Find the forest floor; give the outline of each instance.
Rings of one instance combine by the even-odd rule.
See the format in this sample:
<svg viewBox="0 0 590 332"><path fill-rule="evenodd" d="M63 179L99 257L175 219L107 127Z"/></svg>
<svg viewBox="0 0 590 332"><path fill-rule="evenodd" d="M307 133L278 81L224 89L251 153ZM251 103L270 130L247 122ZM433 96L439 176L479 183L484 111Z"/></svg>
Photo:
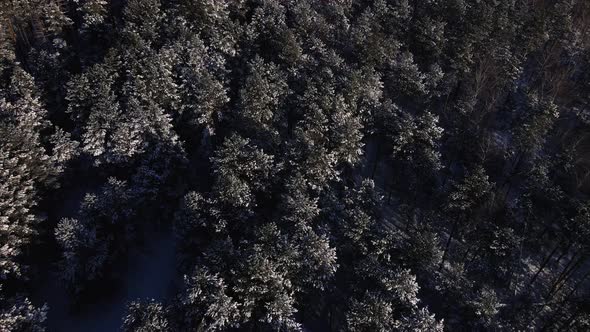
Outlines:
<svg viewBox="0 0 590 332"><path fill-rule="evenodd" d="M40 288L38 297L49 306L48 317L48 332L75 332L79 331L90 332L100 332L119 331L127 304L131 301L139 299L147 299L164 300L174 292L174 285L176 277L175 240L171 230L165 231L152 231L146 237L145 246L135 250L129 254L124 270L120 272L121 277L116 282L108 283L109 289L103 289L97 294L94 303L79 306L72 304L66 290L55 276L50 275Z"/></svg>
<svg viewBox="0 0 590 332"><path fill-rule="evenodd" d="M57 276L56 256L45 262L42 275L35 279L35 290L32 294L32 299L37 305L47 304L49 308L47 318L48 332L102 332L119 331L128 303L140 299L152 299L165 302L167 298L176 293L174 288L178 281L175 238L170 227L153 223L142 231L141 244L132 246L126 256L115 268L116 277L101 284L97 291L86 295L89 300L82 303L74 303L69 293ZM86 194L97 193L102 183L98 176L89 176L85 173L76 174L75 180L64 188L63 194L58 194L55 199L51 218L56 221L62 218L78 218L78 212Z"/></svg>

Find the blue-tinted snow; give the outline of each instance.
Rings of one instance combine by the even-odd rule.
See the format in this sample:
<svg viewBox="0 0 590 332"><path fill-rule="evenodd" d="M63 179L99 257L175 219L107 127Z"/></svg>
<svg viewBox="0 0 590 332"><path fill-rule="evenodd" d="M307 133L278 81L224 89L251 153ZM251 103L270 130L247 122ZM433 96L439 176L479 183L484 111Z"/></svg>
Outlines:
<svg viewBox="0 0 590 332"><path fill-rule="evenodd" d="M176 274L174 237L170 231L150 234L145 245L138 253L130 255L126 269L123 273L123 277L118 285L111 285L114 293L76 310L70 304L64 288L54 279L50 279L47 285L41 285L41 300L49 304L48 323L49 331L62 332L101 332L118 331L121 325L127 303L136 299L153 299L164 301L173 291L173 285Z"/></svg>

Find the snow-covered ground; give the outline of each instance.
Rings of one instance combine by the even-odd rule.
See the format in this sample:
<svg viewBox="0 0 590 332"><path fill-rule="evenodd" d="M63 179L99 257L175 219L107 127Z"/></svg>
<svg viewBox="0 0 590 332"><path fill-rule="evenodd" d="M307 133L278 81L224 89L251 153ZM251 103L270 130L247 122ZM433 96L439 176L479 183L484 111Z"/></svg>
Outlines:
<svg viewBox="0 0 590 332"><path fill-rule="evenodd" d="M48 320L48 327L50 332L102 332L119 331L127 303L137 299L154 299L164 301L173 291L173 287L176 275L174 235L169 231L151 233L146 240L146 245L134 254L130 255L121 283L112 287L115 291L104 298L82 308L72 308L65 290L54 277L49 279L45 285L39 285L41 289L39 297L49 305ZM106 289L104 293L110 293Z"/></svg>

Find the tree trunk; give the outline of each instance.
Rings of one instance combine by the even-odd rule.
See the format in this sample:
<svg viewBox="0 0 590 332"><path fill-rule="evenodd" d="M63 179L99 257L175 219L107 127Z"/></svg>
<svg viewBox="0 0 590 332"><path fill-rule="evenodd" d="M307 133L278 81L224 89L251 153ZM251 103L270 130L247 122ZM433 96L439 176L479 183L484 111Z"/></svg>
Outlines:
<svg viewBox="0 0 590 332"><path fill-rule="evenodd" d="M516 161L515 162L511 168L510 173L508 179L512 178L512 177L518 169L519 168L522 161L522 158L524 154L525 153L521 151L517 154L516 159Z"/></svg>
<svg viewBox="0 0 590 332"><path fill-rule="evenodd" d="M454 221L450 232L449 235L449 237L446 243L443 253L440 265L439 266L439 270L441 270L444 265L449 248L455 232L458 221Z"/></svg>
<svg viewBox="0 0 590 332"><path fill-rule="evenodd" d="M568 331L570 326L573 322L578 316L580 314L581 310L580 308L577 308L572 315L571 314L569 318L567 318L563 325L559 328L558 332L564 331Z"/></svg>
<svg viewBox="0 0 590 332"><path fill-rule="evenodd" d="M467 249L464 254L463 257L462 261L465 263L467 262L469 254L470 254L473 247L474 246L468 246Z"/></svg>
<svg viewBox="0 0 590 332"><path fill-rule="evenodd" d="M579 257L574 265L570 267L570 269L564 273L562 271L562 273L557 281L553 286L549 294L551 298L555 292L556 294L567 282L572 276L575 272L582 264L584 261L584 257L582 256L580 257Z"/></svg>
<svg viewBox="0 0 590 332"><path fill-rule="evenodd" d="M197 327L196 332L203 332L205 328L205 319L203 316L200 321Z"/></svg>
<svg viewBox="0 0 590 332"><path fill-rule="evenodd" d="M411 211L408 211L407 215L406 213L406 217L405 230L407 234L409 232L411 228L415 228L414 224L418 223L417 222L416 208L414 207L412 207Z"/></svg>
<svg viewBox="0 0 590 332"><path fill-rule="evenodd" d="M569 260L558 276L555 280L553 284L554 284L561 280L562 277L568 272L571 267L577 263L578 256L578 252L574 252L574 254Z"/></svg>
<svg viewBox="0 0 590 332"><path fill-rule="evenodd" d="M445 176L441 185L442 190L444 191L447 183L448 181L452 176L452 172L451 168L453 164L455 161L455 159L451 159L449 162L447 169L446 176Z"/></svg>
<svg viewBox="0 0 590 332"><path fill-rule="evenodd" d="M381 148L380 140L377 140L377 145L376 149L375 158L371 174L371 178L373 181L376 172L379 161L380 153L380 146Z"/></svg>
<svg viewBox="0 0 590 332"><path fill-rule="evenodd" d="M481 249L482 251L481 247L480 247L476 249L471 256L467 264L470 264L477 259L480 255Z"/></svg>
<svg viewBox="0 0 590 332"><path fill-rule="evenodd" d="M590 270L583 275L583 276L572 288L572 290L566 295L565 300L566 301L568 301L571 297L578 289L582 284L590 275Z"/></svg>
<svg viewBox="0 0 590 332"><path fill-rule="evenodd" d="M525 238L523 238L519 245L519 254L518 263L522 265L523 261L522 259L524 243L526 242L526 235L525 236ZM517 292L517 288L521 278L522 274L518 274L515 278L514 296ZM524 234L526 234L528 234L529 218L530 215L527 215L525 218Z"/></svg>
<svg viewBox="0 0 590 332"><path fill-rule="evenodd" d="M549 292L546 297L550 298L554 295L552 294L557 290L557 286L568 279L570 274L583 262L583 257L578 257L577 251L562 271L558 276L554 282Z"/></svg>
<svg viewBox="0 0 590 332"><path fill-rule="evenodd" d="M512 189L512 182L508 182L507 185L508 187L505 192L503 199L504 202L507 202L509 195L509 194Z"/></svg>
<svg viewBox="0 0 590 332"><path fill-rule="evenodd" d="M537 278L546 266L556 252L560 246L562 241L560 241L551 252L544 260L538 270L533 277L529 283L528 287L532 286L532 285Z"/></svg>
<svg viewBox="0 0 590 332"><path fill-rule="evenodd" d="M569 241L569 243L567 247L564 250L561 255L557 258L556 262L557 266L561 260L569 251L569 250L573 244L573 242Z"/></svg>
<svg viewBox="0 0 590 332"><path fill-rule="evenodd" d="M518 168L520 165L522 158L523 152L519 152L516 156L515 160L511 162L510 168L507 175L499 185L498 188L504 188L508 183L508 190L504 196L504 200L506 199L507 195L507 194L510 190L512 184L510 182L515 172Z"/></svg>
<svg viewBox="0 0 590 332"><path fill-rule="evenodd" d="M587 278L590 274L590 269L584 275L575 285L572 289L566 296L562 302L561 300L561 305L551 317L542 329L544 330L548 327L550 322L561 313L571 297L579 287ZM573 321L579 313L581 309L578 307L574 313L569 317L559 329L558 332L560 331L567 330Z"/></svg>

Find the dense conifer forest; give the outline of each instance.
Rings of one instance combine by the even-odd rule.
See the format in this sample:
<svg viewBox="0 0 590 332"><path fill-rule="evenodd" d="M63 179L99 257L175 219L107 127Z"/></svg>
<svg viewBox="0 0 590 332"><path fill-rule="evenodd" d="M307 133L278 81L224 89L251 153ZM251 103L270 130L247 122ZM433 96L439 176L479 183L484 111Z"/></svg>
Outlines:
<svg viewBox="0 0 590 332"><path fill-rule="evenodd" d="M578 0L0 0L0 332L78 331L54 313L65 310L74 318L94 303L93 311L108 311L110 290L121 288L129 263L160 234L171 234L172 244L166 267L136 280L168 275L166 296L127 298L116 323L122 332L183 331L403 331L590 331L590 1ZM54 305L46 289L54 290L68 305Z"/></svg>

